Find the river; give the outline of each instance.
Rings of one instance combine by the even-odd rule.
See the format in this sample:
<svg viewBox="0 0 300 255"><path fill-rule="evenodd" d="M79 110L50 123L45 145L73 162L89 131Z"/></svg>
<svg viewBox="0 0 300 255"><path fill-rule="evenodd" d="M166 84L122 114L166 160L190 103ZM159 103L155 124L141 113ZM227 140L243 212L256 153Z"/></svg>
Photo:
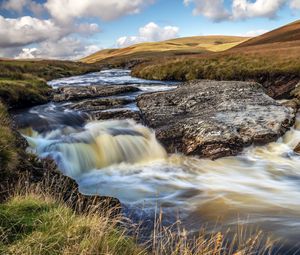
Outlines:
<svg viewBox="0 0 300 255"><path fill-rule="evenodd" d="M30 144L30 149L42 157L50 157L54 159L63 173L76 180L82 193L106 195L119 198L124 206L126 214L134 219L152 219L157 207L162 209L169 224L179 218L190 231L197 231L204 223L209 228L219 222L223 228L229 228L240 224L261 229L294 245L298 244L300 233L300 156L293 152L293 148L300 142L300 115L294 127L276 142L261 146L249 147L238 156L219 159L214 161L176 154L168 155L155 138L155 132L131 120L96 121L90 118L87 114L70 110L69 103L51 103L35 107L16 113L14 117L22 132ZM93 84L114 85L131 85L139 87L142 91L123 95L121 97L135 98L138 94L176 88L176 83L148 81L131 77L129 70L108 70L100 72L56 80L48 83L55 88L63 86L88 86ZM123 108L139 111L135 104L130 103Z"/></svg>

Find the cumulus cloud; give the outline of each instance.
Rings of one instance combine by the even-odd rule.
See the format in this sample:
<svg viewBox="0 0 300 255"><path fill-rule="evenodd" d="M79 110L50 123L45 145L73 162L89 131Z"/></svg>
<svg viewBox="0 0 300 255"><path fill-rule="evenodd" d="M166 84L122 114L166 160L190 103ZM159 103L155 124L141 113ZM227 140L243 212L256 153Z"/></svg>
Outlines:
<svg viewBox="0 0 300 255"><path fill-rule="evenodd" d="M161 27L156 24L157 23L151 22L139 29L138 35L134 36L126 36L120 37L117 41L117 46L120 47L125 47L134 44L144 42L148 42L161 41L170 39L178 37L179 28L175 26L169 26Z"/></svg>
<svg viewBox="0 0 300 255"><path fill-rule="evenodd" d="M247 0L233 0L232 9L232 18L235 19L245 19L255 17L263 17L272 18L276 17L277 13L282 6L286 3L286 0L257 0L254 2L250 2Z"/></svg>
<svg viewBox="0 0 300 255"><path fill-rule="evenodd" d="M43 20L27 16L15 19L5 18L2 16L0 16L0 47L6 48L7 47L13 47L20 46L43 41L49 38L58 39L66 33L59 27L52 21L47 19Z"/></svg>
<svg viewBox="0 0 300 255"><path fill-rule="evenodd" d="M300 0L236 0L232 0L231 3L230 9L226 10L224 0L184 0L184 5L194 4L193 15L202 15L206 17L215 21L229 20L233 20L246 19L258 17L275 18L278 12L285 4L290 3L290 7L293 9L300 9Z"/></svg>
<svg viewBox="0 0 300 255"><path fill-rule="evenodd" d="M25 10L29 10L30 11L34 14L38 16L42 15L42 14L44 11L45 10L43 5L37 2L30 0L7 0L6 2L5 0L1 6L1 7L6 10L15 12L20 13L21 13Z"/></svg>
<svg viewBox="0 0 300 255"><path fill-rule="evenodd" d="M86 45L78 39L71 37L66 37L56 41L46 41L39 44L35 47L27 48L23 48L20 52L16 53L15 58L21 59L28 58L51 58L55 59L59 58L68 60L69 59L79 59L83 57L91 54L101 49L99 46L91 44Z"/></svg>
<svg viewBox="0 0 300 255"><path fill-rule="evenodd" d="M122 16L130 14L136 14L140 12L142 8L149 4L153 3L153 0L94 0L48 0L45 5L52 17L61 22L67 23L74 19L78 18L87 17L97 17L101 19L106 21L113 20Z"/></svg>
<svg viewBox="0 0 300 255"><path fill-rule="evenodd" d="M220 21L228 18L230 14L229 13L225 8L224 5L224 0L184 0L184 4L187 5L193 3L195 4L195 8L193 10L193 15L203 15L208 18L212 19L216 21Z"/></svg>
<svg viewBox="0 0 300 255"><path fill-rule="evenodd" d="M290 3L290 7L293 9L300 9L300 0L292 0Z"/></svg>

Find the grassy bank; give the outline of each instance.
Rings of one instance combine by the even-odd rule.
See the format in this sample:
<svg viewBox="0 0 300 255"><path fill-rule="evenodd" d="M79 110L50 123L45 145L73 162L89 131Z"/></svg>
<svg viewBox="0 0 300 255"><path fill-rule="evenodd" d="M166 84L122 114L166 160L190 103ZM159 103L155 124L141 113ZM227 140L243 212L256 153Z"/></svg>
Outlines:
<svg viewBox="0 0 300 255"><path fill-rule="evenodd" d="M295 75L300 77L300 45L294 44L292 43L283 45L284 47L257 48L226 51L228 52L217 53L196 57L180 58L169 60L163 62L159 61L155 62L147 63L137 66L133 70L133 75L136 76L148 79L169 80L177 80L181 81L197 79L233 80L241 80L256 79L262 76L266 77L274 75Z"/></svg>
<svg viewBox="0 0 300 255"><path fill-rule="evenodd" d="M76 62L47 60L34 61L0 60L0 98L9 108L18 108L30 106L47 102L49 99L50 88L47 84L46 81L53 79L69 76L83 74L88 72L99 71L101 66L97 64L90 65Z"/></svg>
<svg viewBox="0 0 300 255"><path fill-rule="evenodd" d="M0 206L0 254L32 255L45 254L91 254L139 255L143 254L166 255L199 255L268 254L272 251L274 242L260 231L250 235L244 228L238 228L229 241L226 230L224 233L217 231L213 233L203 230L193 238L189 238L187 231L181 227L179 222L170 227L162 227L162 214L157 217L155 226L148 241L143 243L138 242L139 228L133 225L120 214L115 214L114 208L104 209L96 212L92 210L77 214L71 209L72 205L62 199L62 194L55 192L55 184L49 180L36 184L30 184L24 180L18 183L10 199ZM128 230L136 235L128 235ZM77 200L78 208L81 202Z"/></svg>
<svg viewBox="0 0 300 255"><path fill-rule="evenodd" d="M4 105L0 102L0 178L1 180L5 179L10 172L17 166L18 162L18 149L16 145L16 140L15 135L11 129L11 125L7 111Z"/></svg>

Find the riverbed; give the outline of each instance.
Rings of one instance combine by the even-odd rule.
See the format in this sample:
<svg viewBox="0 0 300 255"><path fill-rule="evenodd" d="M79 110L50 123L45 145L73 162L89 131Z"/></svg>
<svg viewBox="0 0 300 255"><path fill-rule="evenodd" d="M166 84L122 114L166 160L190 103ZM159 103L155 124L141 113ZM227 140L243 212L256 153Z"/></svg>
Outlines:
<svg viewBox="0 0 300 255"><path fill-rule="evenodd" d="M155 132L132 120L110 120L100 121L94 119L86 113L69 109L72 102L50 103L20 111L13 116L30 145L30 150L42 157L50 157L54 159L63 173L77 181L81 193L116 197L122 201L125 213L135 221L144 220L152 220L157 209L161 209L165 215L166 224L172 224L179 218L190 232L197 232L204 224L209 229L216 229L216 221L223 228L233 228L240 224L253 229L259 228L295 246L298 242L300 233L300 156L292 150L300 141L300 114L298 117L295 126L276 142L261 146L253 146L246 149L238 156L222 158L214 161L176 154L168 154L155 138ZM90 74L51 81L49 85L55 88L66 86L88 86L98 84L102 86L113 85L129 85L138 87L141 91L117 96L123 98L135 98L142 93L170 90L176 88L177 84L173 82L149 81L131 77L129 70L113 69ZM139 110L134 102L121 107L135 112Z"/></svg>

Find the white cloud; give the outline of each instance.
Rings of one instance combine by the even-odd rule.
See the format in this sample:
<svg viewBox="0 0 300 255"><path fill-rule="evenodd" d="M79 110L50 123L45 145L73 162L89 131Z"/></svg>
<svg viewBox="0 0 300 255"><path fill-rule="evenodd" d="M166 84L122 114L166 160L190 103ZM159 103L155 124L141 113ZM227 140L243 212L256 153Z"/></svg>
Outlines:
<svg viewBox="0 0 300 255"><path fill-rule="evenodd" d="M290 7L293 9L300 9L300 0L292 0L290 3Z"/></svg>
<svg viewBox="0 0 300 255"><path fill-rule="evenodd" d="M286 2L286 0L257 0L253 2L249 2L248 0L233 0L232 9L232 18L235 19L244 19L256 17L263 17L272 18L276 17L277 13L280 9Z"/></svg>
<svg viewBox="0 0 300 255"><path fill-rule="evenodd" d="M280 10L284 5L289 3L292 9L300 9L300 0L232 0L231 5L228 10L225 7L224 0L183 0L185 5L194 4L193 15L202 15L214 21L231 20L247 19L256 17L275 18Z"/></svg>
<svg viewBox="0 0 300 255"><path fill-rule="evenodd" d="M113 20L122 16L127 15L139 13L146 5L153 3L153 0L94 0L47 0L45 6L53 18L63 23L67 23L77 18L88 17L97 17L103 20Z"/></svg>
<svg viewBox="0 0 300 255"><path fill-rule="evenodd" d="M249 31L243 36L249 37L253 37L261 35L268 32L268 30L260 29L256 30Z"/></svg>
<svg viewBox="0 0 300 255"><path fill-rule="evenodd" d="M28 16L21 17L17 19L11 19L0 16L0 47L9 47L20 46L43 41L49 38L57 39L61 37L66 32L54 24L54 22L50 20L43 20L35 18Z"/></svg>
<svg viewBox="0 0 300 255"><path fill-rule="evenodd" d="M57 41L46 41L39 44L35 47L27 48L23 48L20 52L16 53L15 58L23 59L26 58L43 58L43 59L47 58L58 59L56 58L63 59L69 59L76 60L91 54L101 49L99 46L91 44L92 45L86 45L78 39L70 37L65 37Z"/></svg>
<svg viewBox="0 0 300 255"><path fill-rule="evenodd" d="M160 27L155 23L151 22L146 25L145 26L140 28L139 31L138 35L134 36L126 36L120 37L117 41L117 46L120 47L125 47L134 44L144 42L162 41L178 37L179 28L174 26L170 26Z"/></svg>
<svg viewBox="0 0 300 255"><path fill-rule="evenodd" d="M6 10L15 12L20 13L21 13L25 10L24 9L31 11L34 14L38 16L42 15L42 14L45 10L44 11L44 6L41 4L31 0L6 0L1 6L2 8Z"/></svg>
<svg viewBox="0 0 300 255"><path fill-rule="evenodd" d="M195 4L195 8L193 10L193 15L203 15L208 18L216 21L220 21L228 18L229 16L229 12L225 9L224 4L224 0L184 0L184 4L187 5L193 3Z"/></svg>

